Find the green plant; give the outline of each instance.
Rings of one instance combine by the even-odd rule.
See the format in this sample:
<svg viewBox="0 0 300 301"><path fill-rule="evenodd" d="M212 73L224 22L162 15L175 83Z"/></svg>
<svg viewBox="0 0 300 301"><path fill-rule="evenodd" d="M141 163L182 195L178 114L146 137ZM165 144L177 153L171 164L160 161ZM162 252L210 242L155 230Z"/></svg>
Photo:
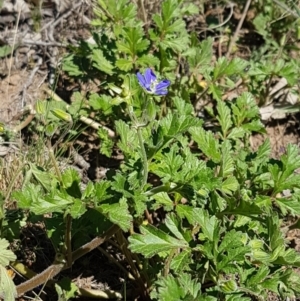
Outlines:
<svg viewBox="0 0 300 301"><path fill-rule="evenodd" d="M283 76L289 78L293 84L297 75L292 66L281 61L270 67L265 66L263 77L258 73L264 66L263 61L252 73L254 84L243 80L244 72L249 63L239 58L227 59L223 57L213 60L213 41L210 37L200 43L195 34L186 31L183 17L197 12L195 6L179 0L163 1L161 13L153 16L153 25L144 30L137 17L136 6L126 0L107 1L99 0L95 26L101 27L93 33L94 43L82 42L79 47L73 49L63 62L63 71L83 81L101 80L99 91L80 101L80 106L67 106L55 101L51 102L49 112L40 102L36 108L50 137L63 122L73 126L73 121L94 113L95 121L99 123L100 152L108 158L116 147L122 152L124 159L114 173L108 173L106 179L96 183L90 182L82 188L79 175L74 169L48 171L35 164L30 165L31 176L21 189L13 192L18 208L28 212L28 220L41 220L56 251L56 259L48 269L17 287L17 294L21 295L72 266L75 261L112 237L125 259L124 268L130 272L137 292L144 300L253 300L266 300L268 292L272 292L283 299L299 296L299 276L293 268L300 266L300 255L287 244L281 228L286 218L300 214L300 176L293 172L300 167L300 157L296 145L288 145L285 153L279 159L271 158L270 141L266 140L255 152L251 149L249 139L253 132L265 133L256 101L255 87L270 76ZM150 66L158 76L172 82L167 93L157 93L157 83L151 74L151 95L140 76L135 76L138 70L149 72ZM240 79L250 92L244 91L230 101L225 97ZM193 105L204 98L214 104L200 111L204 120L200 119ZM69 293L69 297L76 295L74 285ZM64 287L57 285L57 291L63 294ZM190 71L185 72L180 64L186 65ZM114 135L110 135L108 129L113 130ZM290 194L281 194L288 190Z"/></svg>

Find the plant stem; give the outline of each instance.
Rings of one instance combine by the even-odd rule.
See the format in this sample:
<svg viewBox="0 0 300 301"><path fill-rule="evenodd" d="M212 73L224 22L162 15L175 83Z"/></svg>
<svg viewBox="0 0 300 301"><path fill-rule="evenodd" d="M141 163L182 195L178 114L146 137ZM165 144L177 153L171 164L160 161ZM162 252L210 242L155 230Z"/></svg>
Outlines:
<svg viewBox="0 0 300 301"><path fill-rule="evenodd" d="M65 219L66 223L65 236L65 252L67 260L68 267L72 265L72 253L71 242L71 238L72 218L70 214L67 214L66 218Z"/></svg>
<svg viewBox="0 0 300 301"><path fill-rule="evenodd" d="M137 132L139 143L139 144L141 151L143 166L143 179L141 187L142 188L147 184L148 176L148 161L146 151L144 145L142 133L141 127L139 125L137 128Z"/></svg>
<svg viewBox="0 0 300 301"><path fill-rule="evenodd" d="M142 125L138 122L137 118L134 113L133 110L132 106L131 105L128 109L128 112L131 120L133 123L135 129L136 127L137 132L138 140L141 152L141 157L143 165L143 177L141 185L141 190L147 184L148 176L148 161L146 151L144 145L142 133L142 129L140 129L144 126Z"/></svg>
<svg viewBox="0 0 300 301"><path fill-rule="evenodd" d="M16 287L18 297L22 296L25 293L31 290L40 285L45 283L49 280L53 279L57 274L59 274L65 265L65 263L63 262L55 262L50 266L42 272L33 277L26 281Z"/></svg>
<svg viewBox="0 0 300 301"><path fill-rule="evenodd" d="M57 164L53 149L51 145L51 143L49 140L48 145L49 156L55 169L57 177L58 177L60 184L62 184L63 183L62 178L62 176L59 168Z"/></svg>
<svg viewBox="0 0 300 301"><path fill-rule="evenodd" d="M175 184L176 183L169 183L171 184L166 184L155 187L150 190L146 191L145 194L145 195L149 197L161 192L171 192L180 187Z"/></svg>

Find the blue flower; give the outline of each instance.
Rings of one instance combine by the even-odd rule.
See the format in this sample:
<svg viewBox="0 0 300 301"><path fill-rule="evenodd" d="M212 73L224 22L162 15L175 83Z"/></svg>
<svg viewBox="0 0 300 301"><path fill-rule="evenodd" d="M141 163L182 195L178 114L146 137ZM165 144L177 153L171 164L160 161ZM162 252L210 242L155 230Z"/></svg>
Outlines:
<svg viewBox="0 0 300 301"><path fill-rule="evenodd" d="M165 79L166 80L158 81L156 76L153 71L149 68L148 67L145 71L144 75L138 72L137 75L138 80L141 87L145 89L148 93L158 95L165 95L169 92L168 91L167 89L170 84L170 81Z"/></svg>

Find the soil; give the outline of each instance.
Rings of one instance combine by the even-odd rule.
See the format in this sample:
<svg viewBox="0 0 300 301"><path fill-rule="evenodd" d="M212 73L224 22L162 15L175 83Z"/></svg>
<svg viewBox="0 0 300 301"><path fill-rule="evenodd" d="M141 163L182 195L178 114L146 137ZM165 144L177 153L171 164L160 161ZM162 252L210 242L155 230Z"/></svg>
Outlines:
<svg viewBox="0 0 300 301"><path fill-rule="evenodd" d="M40 8L37 1L19 2L28 8L23 10L18 23L18 7L13 8L10 12L5 11L4 6L0 12L0 45L12 38L15 27L17 27L17 39L29 31L31 39L38 37L38 44L23 44L5 58L0 59L0 120L7 128L14 128L24 117L24 111L29 106L34 107L36 100L48 98L43 88L49 85L54 65L58 63L66 48L55 45L63 40L73 43L89 37L89 21L92 17L91 2L83 1L79 8L73 11L71 10L79 1L70 2L66 0L63 8L57 1L46 0ZM86 288L119 290L123 288L126 280L122 271L107 259L100 251L96 250L82 259L74 266L72 271L65 272L64 276L70 276L78 286ZM18 259L36 272L41 272L53 262L54 250L45 236L43 225L37 224L29 224L21 230L22 240L13 248L17 251ZM267 135L253 135L250 142L254 150L268 137L272 146L272 156L278 158L283 154L288 143L299 144L300 138L300 132L299 115L289 115L283 120L270 119L265 121ZM211 34L207 29L206 21L208 17L221 17L225 20L229 9L222 7L212 7L207 9L206 13L187 20L189 28L197 29L202 35ZM254 31L244 27L241 32L240 48L235 55L246 58L250 55L253 44L259 45L264 42ZM57 81L57 93L64 98L69 98L75 85L62 76ZM287 238L295 249L300 252L300 230L296 229L287 232ZM58 17L56 16L64 16L53 31L38 31ZM100 171L119 164L118 159L112 159L99 166ZM157 7L159 0L146 2L149 15L153 13ZM54 292L46 287L40 297L44 300L54 300L51 296ZM242 13L236 8L231 26L236 27ZM226 49L216 44L216 54L222 55L226 53ZM89 161L95 158L97 151L89 150ZM41 17L38 21L34 20L34 14L37 10ZM16 275L15 283L23 282L22 278ZM89 178L94 179L96 171L91 171ZM270 294L268 301L279 300ZM247 17L251 18L254 11L249 11ZM131 289L130 281L125 289ZM12 5L14 1L6 1ZM117 251L111 249L112 254ZM35 69L38 63L40 68ZM50 45L45 47L43 43Z"/></svg>

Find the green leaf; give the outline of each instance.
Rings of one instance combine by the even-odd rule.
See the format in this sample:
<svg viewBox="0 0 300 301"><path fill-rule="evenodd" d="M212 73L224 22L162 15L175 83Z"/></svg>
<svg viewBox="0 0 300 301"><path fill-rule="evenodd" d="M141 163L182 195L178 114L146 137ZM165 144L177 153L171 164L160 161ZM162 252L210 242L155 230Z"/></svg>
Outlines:
<svg viewBox="0 0 300 301"><path fill-rule="evenodd" d="M180 218L186 218L190 224L190 225L194 225L195 224L194 209L193 207L185 205L179 204L176 207L176 211Z"/></svg>
<svg viewBox="0 0 300 301"><path fill-rule="evenodd" d="M86 107L85 102L86 100L82 93L77 91L72 94L71 103L72 104L66 107L67 112L62 116L61 117L63 120L68 122L71 123L73 117L76 118L77 118L80 116L87 116ZM70 113L72 116L72 117L71 118Z"/></svg>
<svg viewBox="0 0 300 301"><path fill-rule="evenodd" d="M104 11L101 11L104 16L105 18L107 13L103 13L107 10L110 14L110 15L114 17L114 22L124 24L139 25L142 25L137 22L137 6L127 0L114 0L110 1L98 1L103 10ZM106 21L106 18L103 19Z"/></svg>
<svg viewBox="0 0 300 301"><path fill-rule="evenodd" d="M179 226L180 221L177 220L175 215L171 213L166 216L165 223L166 227L171 231L174 236L175 236L180 240L184 240L184 238L182 234L180 232L178 228Z"/></svg>
<svg viewBox="0 0 300 301"><path fill-rule="evenodd" d="M167 277L160 277L160 278L155 284L157 288L157 292L153 291L152 290L151 296L153 300L157 300L166 301L182 300L185 294L184 289L172 275L168 275Z"/></svg>
<svg viewBox="0 0 300 301"><path fill-rule="evenodd" d="M248 92L243 92L237 99L235 104L232 104L233 120L236 127L241 127L243 124L243 128L249 130L253 129L259 130L255 128L258 127L262 127L261 123L258 123L260 120L259 110L255 100L252 94Z"/></svg>
<svg viewBox="0 0 300 301"><path fill-rule="evenodd" d="M116 61L116 65L120 70L124 71L128 71L132 69L133 67L133 62L132 60L124 59L119 59Z"/></svg>
<svg viewBox="0 0 300 301"><path fill-rule="evenodd" d="M275 275L273 275L272 278L267 279L263 282L261 284L262 288L269 290L277 294L278 294L278 284L280 283L280 279L279 276Z"/></svg>
<svg viewBox="0 0 300 301"><path fill-rule="evenodd" d="M246 132L243 128L237 127L236 127L231 130L230 130L228 135L227 136L228 139L233 139L233 140L244 137Z"/></svg>
<svg viewBox="0 0 300 301"><path fill-rule="evenodd" d="M185 3L184 7L182 8L181 13L183 15L188 15L199 14L199 9L197 5L190 3Z"/></svg>
<svg viewBox="0 0 300 301"><path fill-rule="evenodd" d="M197 282L197 280L196 279L192 279L192 277L190 274L184 273L178 277L178 280L181 286L182 287L184 288L186 296L191 296L195 299L197 299L197 296L198 298L201 291L201 284ZM189 300L189 298L188 298L184 300Z"/></svg>
<svg viewBox="0 0 300 301"><path fill-rule="evenodd" d="M178 19L173 22L173 23L168 26L165 32L170 34L176 32L180 32L185 31L186 24L185 23L182 19Z"/></svg>
<svg viewBox="0 0 300 301"><path fill-rule="evenodd" d="M227 294L236 292L238 288L237 283L233 280L229 280L219 284L221 289L224 293L228 293Z"/></svg>
<svg viewBox="0 0 300 301"><path fill-rule="evenodd" d="M191 278L191 275L187 274L188 273L184 273L179 276L175 278L171 274L166 277L160 277L159 280L155 282L156 290L151 291L151 296L152 300L171 301L177 300L188 301L200 300L209 301L216 301L216 299L202 298L201 293L201 285L196 280Z"/></svg>
<svg viewBox="0 0 300 301"><path fill-rule="evenodd" d="M176 96L172 98L172 101L174 104L178 113L181 115L193 115L194 113L194 106L189 103L188 103L181 98Z"/></svg>
<svg viewBox="0 0 300 301"><path fill-rule="evenodd" d="M221 253L224 251L228 253L230 249L233 249L238 247L243 246L243 233L239 231L232 230L228 232L227 232L223 238L221 243L218 248L218 252Z"/></svg>
<svg viewBox="0 0 300 301"><path fill-rule="evenodd" d="M71 76L78 77L82 76L84 73L79 68L78 64L75 63L75 58L76 58L74 54L71 54L64 58L62 66L62 70L66 72Z"/></svg>
<svg viewBox="0 0 300 301"><path fill-rule="evenodd" d="M118 42L116 43L119 51L130 55L131 58L134 58L137 54L146 50L150 43L147 39L143 39L144 31L143 33L143 28L138 26L134 26L136 27L128 27L123 29L122 34L125 40L124 42Z"/></svg>
<svg viewBox="0 0 300 301"><path fill-rule="evenodd" d="M189 265L191 262L191 250L189 249L185 250L184 250L177 255L172 259L170 267L174 272L179 273L185 270L190 270Z"/></svg>
<svg viewBox="0 0 300 301"><path fill-rule="evenodd" d="M161 41L159 44L164 50L171 49L174 51L178 52L182 52L186 50L188 46L189 41L187 37L183 37L177 38L179 37L174 37L174 39L170 37L167 38Z"/></svg>
<svg viewBox="0 0 300 301"><path fill-rule="evenodd" d="M287 215L289 213L294 216L299 215L300 213L300 203L299 199L298 199L294 197L290 198L276 198L275 202L279 207L283 215Z"/></svg>
<svg viewBox="0 0 300 301"><path fill-rule="evenodd" d="M126 198L123 197L117 204L101 204L98 208L98 209L102 214L106 215L111 222L120 226L120 227L124 232L128 231L131 225L132 221L132 217L129 212Z"/></svg>
<svg viewBox="0 0 300 301"><path fill-rule="evenodd" d="M10 260L11 261L15 261L16 259L16 257L14 253L10 250L8 250L9 244L9 243L6 239L0 238L0 265L5 266L9 265Z"/></svg>
<svg viewBox="0 0 300 301"><path fill-rule="evenodd" d="M80 181L80 177L77 171L72 168L68 168L63 172L62 177L62 181L65 189L66 188L71 188L75 185L76 186L78 186Z"/></svg>
<svg viewBox="0 0 300 301"><path fill-rule="evenodd" d="M8 45L3 45L5 46L1 46L0 49L0 58L6 57L7 55L11 54L14 49L12 46Z"/></svg>
<svg viewBox="0 0 300 301"><path fill-rule="evenodd" d="M43 193L40 186L35 185L29 184L21 191L15 191L12 196L17 200L19 208L30 209L34 213L38 215L53 212L61 212L66 209L68 205L73 203L73 199L64 192L56 191L52 192L47 195L43 195Z"/></svg>
<svg viewBox="0 0 300 301"><path fill-rule="evenodd" d="M260 34L265 38L267 38L268 34L267 27L268 29L268 25L267 25L270 20L270 16L269 14L263 15L265 14L258 14L253 21L253 23L255 27L259 33Z"/></svg>
<svg viewBox="0 0 300 301"><path fill-rule="evenodd" d="M92 48L92 53L90 56L93 62L92 65L99 70L109 75L112 75L114 67L111 62L110 62L104 57L103 52L101 49L94 48L93 50Z"/></svg>
<svg viewBox="0 0 300 301"><path fill-rule="evenodd" d="M223 136L224 140L227 136L228 132L232 125L230 110L226 104L226 103L222 101L218 101L217 104L217 108L218 114L217 119L219 122L221 126Z"/></svg>
<svg viewBox="0 0 300 301"><path fill-rule="evenodd" d="M112 97L108 95L102 94L100 95L96 93L94 93L89 96L89 101L90 107L91 105L94 110L99 110L105 115L109 115L112 113L112 109L113 107L111 103L112 101Z"/></svg>
<svg viewBox="0 0 300 301"><path fill-rule="evenodd" d="M256 249L258 250L254 249L256 250L252 250L252 256L255 261L257 261L261 262L265 264L268 264L269 263L271 258L270 254L262 250Z"/></svg>
<svg viewBox="0 0 300 301"><path fill-rule="evenodd" d="M168 136L175 136L185 132L191 128L192 127L200 125L201 122L194 117L193 116L174 114L172 117L170 126L166 134Z"/></svg>
<svg viewBox="0 0 300 301"><path fill-rule="evenodd" d="M273 263L285 266L286 265L291 265L296 267L300 267L300 256L298 252L294 249L290 249L286 250L276 258Z"/></svg>
<svg viewBox="0 0 300 301"><path fill-rule="evenodd" d="M173 23L174 19L178 17L180 13L179 6L177 0L167 0L162 3L162 13L161 15L155 14L152 18L158 28L159 28L160 32L165 32L168 28ZM178 29L179 30L182 28Z"/></svg>
<svg viewBox="0 0 300 301"><path fill-rule="evenodd" d="M226 295L226 299L224 300L229 301L249 301L253 300L249 297L244 297L244 294L237 294L235 293L234 295L230 294L231 295Z"/></svg>
<svg viewBox="0 0 300 301"><path fill-rule="evenodd" d="M245 132L249 133L254 132L262 133L266 133L265 128L261 121L258 119L254 120L252 120L252 121L242 125L242 127L245 131Z"/></svg>
<svg viewBox="0 0 300 301"><path fill-rule="evenodd" d="M149 258L161 252L165 251L169 252L174 249L180 248L184 249L188 247L187 241L176 239L151 225L146 226L148 227L141 226L140 228L141 234L134 234L129 237L129 241L130 243L129 247L132 252L140 253Z"/></svg>
<svg viewBox="0 0 300 301"><path fill-rule="evenodd" d="M234 192L238 189L239 185L237 179L233 176L226 178L223 182L220 189L223 193L230 195L232 195L232 192Z"/></svg>
<svg viewBox="0 0 300 301"><path fill-rule="evenodd" d="M226 273L227 268L231 268L238 262L243 263L245 260L246 255L249 253L250 249L248 246L242 246L235 248L231 248L226 252L227 254L218 255L217 268L218 272L222 271Z"/></svg>
<svg viewBox="0 0 300 301"><path fill-rule="evenodd" d="M133 199L134 203L135 215L134 215L135 217L140 216L142 216L147 208L147 204L145 203L149 200L148 199L144 194L142 191L135 190L134 193ZM138 184L137 186L139 186L139 179L137 180Z"/></svg>
<svg viewBox="0 0 300 301"><path fill-rule="evenodd" d="M210 84L208 89L208 93L211 94L212 94L213 98L218 101L222 101L222 92L219 87L215 84Z"/></svg>
<svg viewBox="0 0 300 301"><path fill-rule="evenodd" d="M168 193L164 192L161 192L154 195L153 198L155 200L155 204L153 206L154 209L156 209L160 207L162 205L165 209L165 210L169 211L173 209L174 204L172 200L169 196Z"/></svg>
<svg viewBox="0 0 300 301"><path fill-rule="evenodd" d="M286 189L292 189L296 187L300 187L300 175L294 174L295 170L300 167L300 157L298 154L298 146L289 144L287 148L287 154L282 156L281 159L283 167L281 171L280 167L276 164L272 164L274 165L268 164L268 168L274 182L274 195Z"/></svg>
<svg viewBox="0 0 300 301"><path fill-rule="evenodd" d="M257 151L257 155L256 159L262 159L264 161L269 158L271 151L271 146L270 141L271 140L267 139L262 143L264 144L260 145Z"/></svg>
<svg viewBox="0 0 300 301"><path fill-rule="evenodd" d="M246 61L236 57L230 61L228 61L228 59L223 56L219 58L214 69L214 78L215 80L220 78L225 75L229 76L237 74L242 74L243 70L246 68L249 63Z"/></svg>
<svg viewBox="0 0 300 301"><path fill-rule="evenodd" d="M284 168L284 170L280 179L280 181L283 181L293 174L296 169L300 167L300 160L299 149L297 145L292 144L288 144L286 152L286 154L282 155L280 159L283 164Z"/></svg>
<svg viewBox="0 0 300 301"><path fill-rule="evenodd" d="M49 191L53 188L51 187L55 187L58 182L58 181L51 173L47 172L41 168L32 163L29 163L31 172L39 183L48 191Z"/></svg>
<svg viewBox="0 0 300 301"><path fill-rule="evenodd" d="M260 283L265 280L265 278L269 275L270 269L266 266L261 266L255 274L247 279L247 286L256 286Z"/></svg>
<svg viewBox="0 0 300 301"><path fill-rule="evenodd" d="M256 203L250 202L248 202L244 200L240 200L239 204L238 205L235 199L231 202L229 199L228 202L228 208L225 209L223 213L225 214L226 212L229 214L240 214L240 215L252 217L254 215L259 215L263 213L263 210L257 205L257 201Z"/></svg>
<svg viewBox="0 0 300 301"><path fill-rule="evenodd" d="M212 58L213 40L211 37L209 37L200 43L198 38L197 36L194 40L195 40L193 47L187 50L186 53L189 64L191 69L196 73L198 68L199 72L203 72L205 69L210 63ZM193 36L192 39L193 40Z"/></svg>
<svg viewBox="0 0 300 301"><path fill-rule="evenodd" d="M209 216L208 212L207 211L200 208L194 208L186 205L182 205L178 204L176 208L178 214L182 219L183 217L187 218L188 222L192 225L198 224L201 228L201 230L206 238L207 238L211 241L214 241L216 231L217 233L219 229L219 224L217 218L214 216Z"/></svg>
<svg viewBox="0 0 300 301"><path fill-rule="evenodd" d="M107 190L111 187L111 182L106 180L102 180L102 181L95 183L94 190L95 190L95 194L96 202L101 202L105 201L105 200L110 198L113 195L108 194Z"/></svg>
<svg viewBox="0 0 300 301"><path fill-rule="evenodd" d="M67 278L65 277L57 283L55 284L55 288L58 295L58 301L66 301L72 298L75 298L78 291L78 287L72 282L70 278Z"/></svg>
<svg viewBox="0 0 300 301"><path fill-rule="evenodd" d="M121 120L119 120L115 122L116 128L116 130L120 136L121 140L118 144L118 147L126 154L134 154L135 151L138 147L138 141L136 138L136 131L133 130L129 128L128 124Z"/></svg>
<svg viewBox="0 0 300 301"><path fill-rule="evenodd" d="M98 130L98 134L100 139L101 144L100 145L100 153L110 158L113 150L114 145L114 141L110 138L107 130L103 128L99 128Z"/></svg>
<svg viewBox="0 0 300 301"><path fill-rule="evenodd" d="M180 156L179 156L177 152L179 148L175 145L173 145L168 153L164 154L161 159L157 164L152 164L151 167L151 171L156 172L154 173L162 177L166 177L166 179L172 179L172 181L177 181L178 177L178 171L184 163L184 159Z"/></svg>
<svg viewBox="0 0 300 301"><path fill-rule="evenodd" d="M215 163L219 163L221 159L221 153L220 153L218 140L214 137L213 133L209 131L205 131L203 128L197 127L193 127L189 129L190 134L191 134L194 141L195 141L202 152Z"/></svg>
<svg viewBox="0 0 300 301"><path fill-rule="evenodd" d="M86 206L84 202L78 199L75 199L73 203L70 208L70 215L75 219L80 217L87 211Z"/></svg>
<svg viewBox="0 0 300 301"><path fill-rule="evenodd" d="M224 142L222 146L222 151L221 168L220 175L225 178L228 176L232 175L235 168L234 169L234 164L230 151L231 146L228 140Z"/></svg>
<svg viewBox="0 0 300 301"><path fill-rule="evenodd" d="M155 146L152 151L151 156L153 156L153 153L157 153L160 150L168 146L173 139L186 132L192 127L197 126L197 127L201 125L202 121L192 116L179 114L180 113L170 113L160 120L158 128L155 134L155 139L156 141Z"/></svg>
<svg viewBox="0 0 300 301"><path fill-rule="evenodd" d="M159 65L160 62L159 59L152 54L150 53L146 53L148 54L140 55L139 56L136 61L137 64L141 65L141 67L146 67L151 66L155 67Z"/></svg>
<svg viewBox="0 0 300 301"><path fill-rule="evenodd" d="M0 296L4 298L2 299L5 301L15 301L18 295L17 292L16 287L11 277L10 278L7 271L1 264L0 267Z"/></svg>

